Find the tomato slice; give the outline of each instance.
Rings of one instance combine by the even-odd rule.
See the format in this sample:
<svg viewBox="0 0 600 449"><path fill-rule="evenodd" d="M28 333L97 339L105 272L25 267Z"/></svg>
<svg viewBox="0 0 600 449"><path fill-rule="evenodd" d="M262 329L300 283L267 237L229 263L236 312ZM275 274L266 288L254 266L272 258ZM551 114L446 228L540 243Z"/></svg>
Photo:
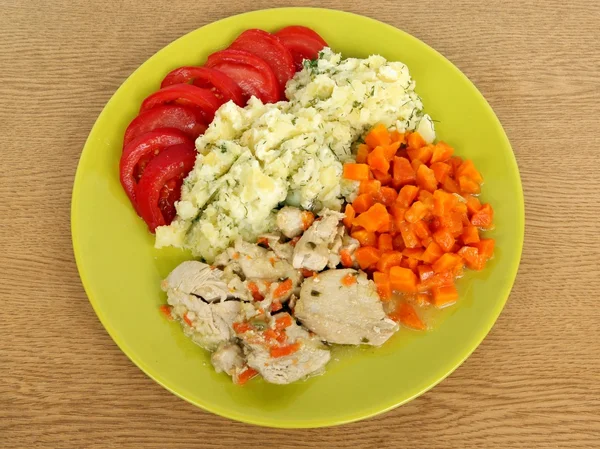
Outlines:
<svg viewBox="0 0 600 449"><path fill-rule="evenodd" d="M318 57L318 53L327 45L323 39L311 30L304 27L288 27L279 31L275 34L288 49L293 57L297 70L302 70L302 61L305 59L315 59ZM310 34L304 30L308 30L317 35L317 38ZM298 30L297 28L302 28L302 30Z"/></svg>
<svg viewBox="0 0 600 449"><path fill-rule="evenodd" d="M307 27L297 25L293 26L289 26L284 28L280 30L275 34L279 36L282 35L303 35L318 41L325 47L328 46L327 42L315 31Z"/></svg>
<svg viewBox="0 0 600 449"><path fill-rule="evenodd" d="M197 153L192 142L172 146L161 152L149 162L141 178L136 190L139 212L151 232L155 231L156 227L169 224L175 215L174 203L179 199L181 184L194 165Z"/></svg>
<svg viewBox="0 0 600 449"><path fill-rule="evenodd" d="M143 101L140 112L144 112L158 106L171 103L176 103L182 105L196 107L200 109L205 115L210 124L216 111L223 102L216 97L213 92L208 89L186 84L177 84L162 88L158 91L152 94Z"/></svg>
<svg viewBox="0 0 600 449"><path fill-rule="evenodd" d="M193 145L193 141L182 131L172 128L160 128L138 136L125 146L120 161L120 180L123 188L137 211L136 187L150 161L167 148L174 145L183 144Z"/></svg>
<svg viewBox="0 0 600 449"><path fill-rule="evenodd" d="M270 33L259 29L250 29L245 31L231 44L230 49L242 50L247 51L263 59L272 69L278 81L281 93L283 93L287 82L294 76L295 70L294 60L289 50L283 45L279 39Z"/></svg>
<svg viewBox="0 0 600 449"><path fill-rule="evenodd" d="M279 87L277 79L271 68L264 60L249 52L241 50L227 49L216 52L209 56L205 66L216 69L226 74L238 84L244 92L247 97L254 96L258 98L264 103L271 103L279 100Z"/></svg>
<svg viewBox="0 0 600 449"><path fill-rule="evenodd" d="M160 128L174 128L183 132L192 139L196 139L200 135L204 133L207 127L202 115L197 109L179 105L164 105L157 106L139 115L131 122L126 131L124 137L124 145L126 145L135 138L150 131Z"/></svg>
<svg viewBox="0 0 600 449"><path fill-rule="evenodd" d="M161 88L177 84L187 84L191 83L198 87L210 89L221 101L226 102L231 100L242 107L244 104L243 92L236 82L225 74L215 69L204 67L193 67L188 66L181 67L170 72L162 81Z"/></svg>

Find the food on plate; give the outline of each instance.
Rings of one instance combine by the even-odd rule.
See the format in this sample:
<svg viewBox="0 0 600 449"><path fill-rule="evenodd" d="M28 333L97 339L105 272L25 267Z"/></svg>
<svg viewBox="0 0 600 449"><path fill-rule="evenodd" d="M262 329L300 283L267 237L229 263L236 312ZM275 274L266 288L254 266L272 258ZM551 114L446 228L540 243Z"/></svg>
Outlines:
<svg viewBox="0 0 600 449"><path fill-rule="evenodd" d="M373 126L380 123L397 128L402 131L419 129L429 142L434 139L433 122L423 111L422 102L414 91L414 84L405 65L398 62L389 62L379 55L365 59L345 58L329 49L323 49L316 61L305 61L303 69L288 82L286 92L289 101L265 104L253 97L244 108L230 102L221 107L205 133L196 140L198 155L195 166L184 182L180 201L176 204L177 216L169 226L156 228L156 247L173 246L190 249L193 254L209 262L239 237L251 242L274 227L275 211L279 204L297 206L317 212L324 208L340 211L344 201L353 199L357 182L343 179L343 163L353 159L353 148L360 137Z"/></svg>
<svg viewBox="0 0 600 449"><path fill-rule="evenodd" d="M120 165L120 180L133 206L156 237L156 247L172 246L189 250L196 259L179 264L160 285L168 299L159 312L181 324L184 332L194 343L211 352L211 365L241 386L256 376L274 384L288 384L322 372L331 358L332 345L383 345L402 327L422 332L430 328L430 311L450 306L460 298L456 283L466 269L482 270L494 254L494 240L481 234L493 228L493 207L479 200L483 179L473 161L460 158L449 144L436 140L434 122L425 112L406 65L374 55L364 59L345 58L331 50L318 34L303 26L289 26L273 34L258 29L243 31L228 48L211 54L203 67L179 67L166 75L159 90L144 100L138 117L127 127Z"/></svg>

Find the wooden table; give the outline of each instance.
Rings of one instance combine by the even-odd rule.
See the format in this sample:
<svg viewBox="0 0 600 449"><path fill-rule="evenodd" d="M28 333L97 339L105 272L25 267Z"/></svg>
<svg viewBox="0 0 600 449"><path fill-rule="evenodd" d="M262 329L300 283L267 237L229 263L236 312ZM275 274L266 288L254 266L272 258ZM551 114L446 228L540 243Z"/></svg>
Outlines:
<svg viewBox="0 0 600 449"><path fill-rule="evenodd" d="M594 0L548 1L505 0L440 2L430 1L296 1L297 5L330 7L364 14L395 25L428 43L450 59L477 85L497 113L513 145L521 171L526 201L527 226L522 263L510 300L491 333L475 353L447 380L413 402L377 418L337 428L298 431L261 429L214 416L180 400L150 380L122 354L99 323L82 290L72 253L69 218L71 189L80 151L98 113L124 79L153 53L186 32L216 20L252 9L286 6L284 1L83 0L77 1L3 0L0 9L0 134L2 138L0 170L0 288L3 308L0 331L0 446L8 448L238 448L507 448L600 447L600 117L600 4Z"/></svg>

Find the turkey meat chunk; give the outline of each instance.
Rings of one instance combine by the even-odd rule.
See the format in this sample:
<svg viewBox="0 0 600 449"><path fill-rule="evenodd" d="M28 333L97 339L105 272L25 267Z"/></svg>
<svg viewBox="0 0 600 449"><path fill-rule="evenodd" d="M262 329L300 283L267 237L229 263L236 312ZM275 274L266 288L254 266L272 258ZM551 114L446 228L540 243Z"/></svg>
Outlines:
<svg viewBox="0 0 600 449"><path fill-rule="evenodd" d="M313 271L322 271L326 266L335 267L339 261L338 252L342 245L343 227L340 222L344 215L334 211L324 209L321 217L312 224L304 233L295 246L292 261L293 267L297 269L304 268Z"/></svg>
<svg viewBox="0 0 600 449"><path fill-rule="evenodd" d="M356 345L363 344L379 346L389 339L398 329L398 325L393 321L387 318L373 282L369 281L364 273L351 269L327 270L312 278L306 279L301 287L300 297L295 306L294 315L310 330L329 343ZM357 281L349 286L342 283L342 279L348 275L355 276Z"/></svg>

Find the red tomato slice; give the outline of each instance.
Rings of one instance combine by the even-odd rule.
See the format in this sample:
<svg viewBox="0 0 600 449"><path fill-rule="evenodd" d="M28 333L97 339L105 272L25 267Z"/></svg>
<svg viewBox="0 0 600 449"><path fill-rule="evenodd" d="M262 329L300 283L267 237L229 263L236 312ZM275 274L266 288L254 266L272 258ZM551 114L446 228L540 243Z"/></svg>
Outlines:
<svg viewBox="0 0 600 449"><path fill-rule="evenodd" d="M211 122L216 111L223 102L216 97L210 90L191 85L183 84L177 84L162 88L158 91L152 94L143 101L140 112L144 112L160 105L172 103L176 103L181 105L197 107L206 115L209 124Z"/></svg>
<svg viewBox="0 0 600 449"><path fill-rule="evenodd" d="M217 70L205 67L181 67L172 71L166 76L161 84L161 88L177 84L189 84L190 82L196 86L209 89L220 99L224 102L231 101L241 106L244 106L243 92L236 82L223 73Z"/></svg>
<svg viewBox="0 0 600 449"><path fill-rule="evenodd" d="M278 38L267 32L259 29L250 29L245 31L231 44L230 49L243 50L251 53L263 59L271 68L277 78L281 92L283 93L287 82L294 76L295 70L294 60L290 52L281 42Z"/></svg>
<svg viewBox="0 0 600 449"><path fill-rule="evenodd" d="M120 180L123 188L137 211L136 188L146 168L152 160L155 157L167 148L174 145L183 144L193 145L193 141L182 131L172 128L164 128L151 131L135 138L124 147L120 162Z"/></svg>
<svg viewBox="0 0 600 449"><path fill-rule="evenodd" d="M325 47L328 46L327 42L317 33L313 30L309 28L302 26L297 25L295 26L289 26L282 29L275 33L277 35L296 35L301 34L318 41Z"/></svg>
<svg viewBox="0 0 600 449"><path fill-rule="evenodd" d="M279 101L279 87L277 79L271 68L264 60L249 52L240 50L227 49L211 54L204 66L216 69L224 73L234 80L241 88L248 97L255 96L260 99L263 103L271 103Z"/></svg>
<svg viewBox="0 0 600 449"><path fill-rule="evenodd" d="M289 27L281 30L275 34L288 49L292 54L297 71L302 69L302 61L305 59L316 59L319 53L326 45L321 38L317 39L310 35L304 32L296 32L289 29L295 27Z"/></svg>
<svg viewBox="0 0 600 449"><path fill-rule="evenodd" d="M193 168L197 154L192 142L172 146L161 152L150 161L143 174L137 187L136 192L139 213L146 223L150 231L154 232L156 228L170 223L174 216L174 203L180 196L180 189L182 181ZM168 216L163 215L166 210Z"/></svg>
<svg viewBox="0 0 600 449"><path fill-rule="evenodd" d="M124 142L125 146L135 138L150 131L160 128L174 128L183 132L192 139L196 139L200 135L204 133L207 127L202 115L197 109L179 105L165 105L161 106L157 106L147 111L142 113L133 120L128 127L125 133Z"/></svg>

